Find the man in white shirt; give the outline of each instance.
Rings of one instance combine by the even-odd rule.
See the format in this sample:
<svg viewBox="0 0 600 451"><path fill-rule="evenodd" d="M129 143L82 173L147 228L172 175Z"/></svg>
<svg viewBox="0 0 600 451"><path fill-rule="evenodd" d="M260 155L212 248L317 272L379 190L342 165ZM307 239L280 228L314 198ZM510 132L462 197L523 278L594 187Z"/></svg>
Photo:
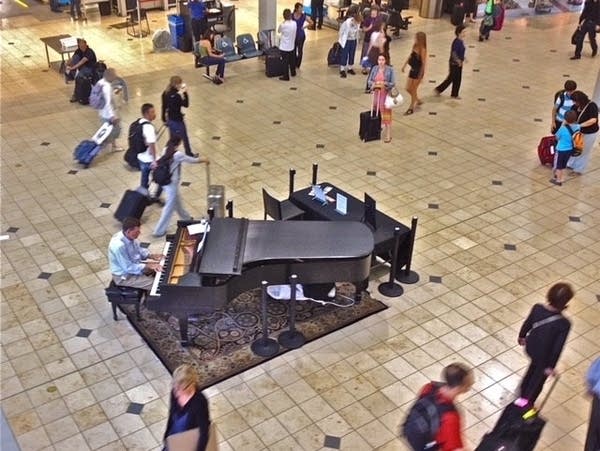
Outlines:
<svg viewBox="0 0 600 451"><path fill-rule="evenodd" d="M284 21L279 26L278 31L280 34L280 42L279 47L282 56L284 73L278 80L290 81L290 72L292 77L296 75L295 47L295 43L297 28L297 24L292 18L292 13L290 9L285 9L283 12Z"/></svg>
<svg viewBox="0 0 600 451"><path fill-rule="evenodd" d="M155 107L149 103L143 104L141 109L142 117L139 121L144 124L142 131L143 136L146 147L146 151L138 154L137 159L138 157L141 174L141 179L140 186L144 189L146 194L149 196L148 188L149 189L151 171L156 167L157 154L156 145L157 140L156 131L152 122L156 117ZM158 187L159 192L155 194L154 198L158 198L162 189Z"/></svg>
<svg viewBox="0 0 600 451"><path fill-rule="evenodd" d="M113 124L113 129L111 133L104 142L105 147L110 143L113 151L124 151L123 147L119 146L116 141L119 137L121 132L120 121L113 94L112 82L117 79L117 75L115 69L111 68L107 68L102 79L100 79L97 83L102 85L102 90L105 101L104 107L99 111L99 115L102 122L103 123L107 122Z"/></svg>

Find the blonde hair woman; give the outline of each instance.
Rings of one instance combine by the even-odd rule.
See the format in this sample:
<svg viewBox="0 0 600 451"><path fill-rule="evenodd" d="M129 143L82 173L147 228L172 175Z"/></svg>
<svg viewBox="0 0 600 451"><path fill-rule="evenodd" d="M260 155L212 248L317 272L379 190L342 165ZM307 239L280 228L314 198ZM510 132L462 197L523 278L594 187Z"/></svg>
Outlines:
<svg viewBox="0 0 600 451"><path fill-rule="evenodd" d="M181 443L182 438L188 444L190 440L195 439L194 431L199 430L197 447L192 448L201 451L205 451L209 440L210 420L207 400L199 389L199 377L196 371L192 366L185 364L175 369L173 376L169 415L166 430L164 436L167 451L176 451L178 447L175 442Z"/></svg>
<svg viewBox="0 0 600 451"><path fill-rule="evenodd" d="M418 97L418 88L424 76L427 59L427 48L426 33L417 31L411 53L402 67L402 72L404 72L407 65L410 66L406 88L411 97L411 103L408 110L405 113L406 116L412 114L417 105L421 105L422 101Z"/></svg>

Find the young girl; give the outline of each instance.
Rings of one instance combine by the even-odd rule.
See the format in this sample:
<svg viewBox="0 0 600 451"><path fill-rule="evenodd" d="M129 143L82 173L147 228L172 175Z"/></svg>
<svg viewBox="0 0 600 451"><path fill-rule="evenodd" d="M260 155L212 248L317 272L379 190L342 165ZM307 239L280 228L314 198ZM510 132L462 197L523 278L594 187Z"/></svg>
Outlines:
<svg viewBox="0 0 600 451"><path fill-rule="evenodd" d="M418 97L418 88L424 76L427 57L427 49L426 34L423 32L417 32L411 53L402 67L402 72L404 72L407 65L410 66L406 88L411 97L411 103L405 115L413 114L415 107L422 104L422 102Z"/></svg>

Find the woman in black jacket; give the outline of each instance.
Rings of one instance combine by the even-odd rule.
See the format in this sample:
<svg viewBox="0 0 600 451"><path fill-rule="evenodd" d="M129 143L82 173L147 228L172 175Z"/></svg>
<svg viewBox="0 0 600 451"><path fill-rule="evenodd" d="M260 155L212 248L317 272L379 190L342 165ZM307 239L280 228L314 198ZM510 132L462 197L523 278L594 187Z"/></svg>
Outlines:
<svg viewBox="0 0 600 451"><path fill-rule="evenodd" d="M189 98L186 87L180 76L172 76L169 84L162 95L162 121L167 124L170 134L170 138L177 136L181 138L183 142L186 155L194 157L199 155L192 152L184 119L184 115L181 111L182 107L189 108Z"/></svg>

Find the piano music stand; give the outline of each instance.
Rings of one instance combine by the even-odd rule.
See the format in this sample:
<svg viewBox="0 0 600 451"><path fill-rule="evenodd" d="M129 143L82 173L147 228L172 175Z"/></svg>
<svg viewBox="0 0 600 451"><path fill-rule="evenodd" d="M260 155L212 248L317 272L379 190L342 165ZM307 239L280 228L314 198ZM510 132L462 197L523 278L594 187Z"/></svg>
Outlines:
<svg viewBox="0 0 600 451"><path fill-rule="evenodd" d="M256 340L251 344L251 348L254 354L263 357L271 357L277 354L280 348L279 344L276 340L268 338L268 331L267 298L267 288L268 282L262 280L261 285L262 294L261 303L262 325L262 337Z"/></svg>
<svg viewBox="0 0 600 451"><path fill-rule="evenodd" d="M290 282L291 296L289 306L289 330L282 332L278 338L279 344L284 347L291 349L296 349L301 347L306 343L306 339L303 334L295 329L295 319L296 293L297 275L293 274L290 278Z"/></svg>

